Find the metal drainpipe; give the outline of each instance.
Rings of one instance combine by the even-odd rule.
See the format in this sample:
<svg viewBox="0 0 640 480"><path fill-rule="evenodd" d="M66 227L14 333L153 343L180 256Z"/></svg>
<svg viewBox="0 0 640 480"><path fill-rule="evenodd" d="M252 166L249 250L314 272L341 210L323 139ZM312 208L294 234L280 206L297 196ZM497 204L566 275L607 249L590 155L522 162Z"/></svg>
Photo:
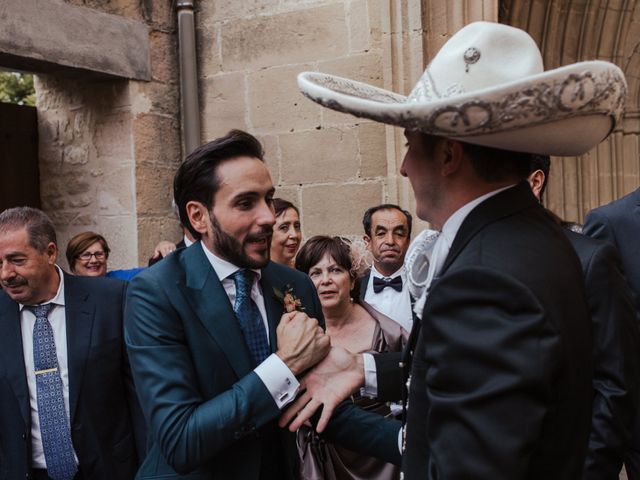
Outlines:
<svg viewBox="0 0 640 480"><path fill-rule="evenodd" d="M177 0L177 11L180 75L181 108L182 112L182 132L185 157L200 145L200 119L198 89L197 64L195 32L194 13L194 0Z"/></svg>

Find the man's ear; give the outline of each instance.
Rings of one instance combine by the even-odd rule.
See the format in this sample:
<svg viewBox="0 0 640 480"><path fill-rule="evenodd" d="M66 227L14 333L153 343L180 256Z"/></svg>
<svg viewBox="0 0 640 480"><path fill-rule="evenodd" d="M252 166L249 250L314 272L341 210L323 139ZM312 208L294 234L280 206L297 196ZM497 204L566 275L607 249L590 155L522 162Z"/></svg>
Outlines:
<svg viewBox="0 0 640 480"><path fill-rule="evenodd" d="M364 234L362 238L368 250L369 249L370 251L371 247L371 239L368 235Z"/></svg>
<svg viewBox="0 0 640 480"><path fill-rule="evenodd" d="M443 150L444 160L442 164L442 176L448 176L455 173L459 170L464 154L464 149L461 143L450 139L445 139L443 143Z"/></svg>
<svg viewBox="0 0 640 480"><path fill-rule="evenodd" d="M189 201L186 205L186 211L189 222L194 229L195 230L202 235L207 233L210 220L208 210L206 206L200 202L196 201Z"/></svg>
<svg viewBox="0 0 640 480"><path fill-rule="evenodd" d="M537 169L529 175L527 179L530 185L531 189L533 193L540 202L541 200L541 192L544 186L545 182L545 174L541 169Z"/></svg>
<svg viewBox="0 0 640 480"><path fill-rule="evenodd" d="M56 264L57 256L57 245L53 242L49 242L45 250L46 254L48 258L48 263L52 265Z"/></svg>

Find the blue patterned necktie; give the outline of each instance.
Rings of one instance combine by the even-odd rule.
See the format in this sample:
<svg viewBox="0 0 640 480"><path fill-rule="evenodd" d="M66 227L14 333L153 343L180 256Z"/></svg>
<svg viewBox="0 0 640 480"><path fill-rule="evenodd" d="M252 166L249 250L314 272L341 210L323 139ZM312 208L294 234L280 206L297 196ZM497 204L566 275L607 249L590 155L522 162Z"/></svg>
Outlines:
<svg viewBox="0 0 640 480"><path fill-rule="evenodd" d="M247 345L256 365L260 364L263 360L269 356L270 350L267 335L262 318L257 306L251 297L251 291L255 274L252 270L241 269L234 273L232 277L235 283L236 291L236 295L234 307L234 311L238 319Z"/></svg>
<svg viewBox="0 0 640 480"><path fill-rule="evenodd" d="M47 475L54 480L71 480L77 472L77 466L75 461L69 422L64 403L63 386L59 370L53 333L48 317L53 304L45 304L36 306L28 307L35 314L36 318L33 334L33 351L36 382L38 411L42 441L47 467Z"/></svg>

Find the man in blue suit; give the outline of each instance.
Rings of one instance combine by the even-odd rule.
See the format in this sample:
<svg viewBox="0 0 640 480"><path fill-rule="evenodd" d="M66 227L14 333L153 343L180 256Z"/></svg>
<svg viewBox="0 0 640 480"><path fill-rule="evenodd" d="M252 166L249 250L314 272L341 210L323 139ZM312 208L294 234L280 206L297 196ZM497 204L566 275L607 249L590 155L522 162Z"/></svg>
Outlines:
<svg viewBox="0 0 640 480"><path fill-rule="evenodd" d="M56 265L57 251L55 231L50 219L41 211L26 207L7 209L0 214L0 318L2 334L0 340L0 479L68 480L91 479L100 480L133 479L144 448L144 428L140 411L136 401L127 360L122 329L125 283L113 279L70 276Z"/></svg>
<svg viewBox="0 0 640 480"><path fill-rule="evenodd" d="M606 242L614 246L618 252L622 263L622 267L630 288L634 296L634 303L636 310L640 316L640 240L640 187L629 194L617 200L590 211L586 217L583 230L586 235ZM629 480L640 480L640 415L636 415L630 448L625 459L625 466Z"/></svg>
<svg viewBox="0 0 640 480"><path fill-rule="evenodd" d="M329 350L329 340L322 329L323 317L315 289L307 275L269 261L270 242L275 218L272 202L274 190L259 141L245 132L233 131L193 151L179 168L174 179L174 195L182 222L198 241L190 247L178 251L134 278L128 290L125 326L127 345L138 394L149 428L149 452L138 474L139 478L257 479L289 479L297 477L297 455L293 436L276 428L281 409L295 398L299 384L295 377L321 360ZM305 309L289 312L285 304Z"/></svg>

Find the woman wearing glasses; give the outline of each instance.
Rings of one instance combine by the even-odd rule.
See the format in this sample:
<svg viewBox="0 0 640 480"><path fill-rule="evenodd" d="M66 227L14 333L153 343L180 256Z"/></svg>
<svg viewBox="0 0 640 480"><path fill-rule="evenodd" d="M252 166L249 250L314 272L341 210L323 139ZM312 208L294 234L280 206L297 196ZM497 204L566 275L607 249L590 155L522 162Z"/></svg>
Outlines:
<svg viewBox="0 0 640 480"><path fill-rule="evenodd" d="M110 251L109 247L104 237L91 231L87 231L74 236L68 243L66 251L66 256L71 272L80 276L104 276L116 278L123 280L129 280L144 268L137 268L125 270L118 270L107 272L107 262Z"/></svg>

